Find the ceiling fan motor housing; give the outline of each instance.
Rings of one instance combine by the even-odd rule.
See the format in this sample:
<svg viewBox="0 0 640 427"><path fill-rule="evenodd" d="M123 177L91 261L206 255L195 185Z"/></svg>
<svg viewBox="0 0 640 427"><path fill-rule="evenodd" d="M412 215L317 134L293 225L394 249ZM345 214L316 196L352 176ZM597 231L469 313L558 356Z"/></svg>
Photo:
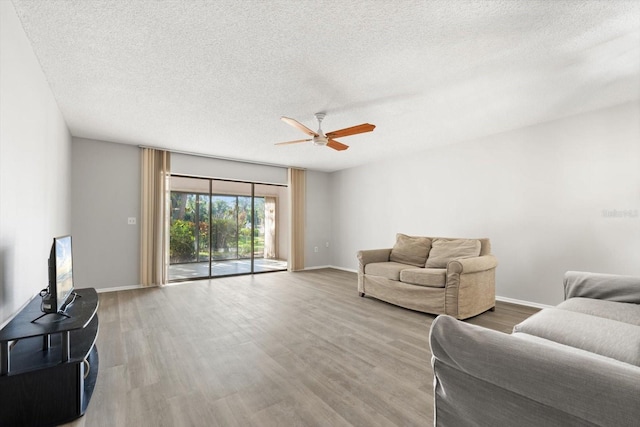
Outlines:
<svg viewBox="0 0 640 427"><path fill-rule="evenodd" d="M317 146L323 146L327 145L328 141L328 138L322 134L313 137L313 144Z"/></svg>
<svg viewBox="0 0 640 427"><path fill-rule="evenodd" d="M315 113L315 116L318 121L318 125L319 125L317 133L318 135L314 136L313 139L313 144L317 146L323 146L327 145L328 141L328 139L325 135L321 128L321 123L324 118L327 114L323 112L317 112L319 113Z"/></svg>

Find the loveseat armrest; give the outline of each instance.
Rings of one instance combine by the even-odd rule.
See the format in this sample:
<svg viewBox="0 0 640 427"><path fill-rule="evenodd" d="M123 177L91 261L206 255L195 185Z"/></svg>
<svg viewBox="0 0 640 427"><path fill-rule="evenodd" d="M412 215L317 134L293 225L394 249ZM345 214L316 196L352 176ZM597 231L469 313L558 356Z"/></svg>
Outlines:
<svg viewBox="0 0 640 427"><path fill-rule="evenodd" d="M490 270L497 267L497 258L492 255L486 255L482 256L466 258L461 258L449 261L447 264L447 273L451 273L466 274Z"/></svg>
<svg viewBox="0 0 640 427"><path fill-rule="evenodd" d="M544 425L604 425L627 426L637 425L640 413L637 397L640 393L640 368L585 351L534 337L526 339L458 321L449 316L440 316L433 321L430 333L430 342L435 380L435 426L469 425L473 422L484 425L514 425L530 427Z"/></svg>
<svg viewBox="0 0 640 427"><path fill-rule="evenodd" d="M459 319L465 319L476 315L495 307L495 273L497 265L497 258L492 255L484 255L479 257L461 258L449 261L447 265L445 292L445 313Z"/></svg>
<svg viewBox="0 0 640 427"><path fill-rule="evenodd" d="M564 286L565 300L574 297L579 297L640 304L640 277L573 271L567 271L564 276Z"/></svg>
<svg viewBox="0 0 640 427"><path fill-rule="evenodd" d="M359 271L364 273L364 266L370 263L383 262L387 262L390 258L391 248L382 249L364 250L358 251L357 256L359 263Z"/></svg>

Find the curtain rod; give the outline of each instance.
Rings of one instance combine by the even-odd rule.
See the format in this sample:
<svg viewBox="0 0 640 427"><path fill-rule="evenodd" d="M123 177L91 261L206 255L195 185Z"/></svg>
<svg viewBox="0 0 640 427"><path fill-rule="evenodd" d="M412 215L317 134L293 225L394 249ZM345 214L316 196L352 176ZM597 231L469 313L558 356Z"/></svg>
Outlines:
<svg viewBox="0 0 640 427"><path fill-rule="evenodd" d="M283 168L289 169L290 168L298 169L302 170L306 170L306 168L294 167L285 165L246 160L230 158L187 151L167 149L166 148L150 146L146 145L138 145L139 148L144 148L167 151L171 153L189 155L197 157L211 158L212 159L229 161L265 166Z"/></svg>

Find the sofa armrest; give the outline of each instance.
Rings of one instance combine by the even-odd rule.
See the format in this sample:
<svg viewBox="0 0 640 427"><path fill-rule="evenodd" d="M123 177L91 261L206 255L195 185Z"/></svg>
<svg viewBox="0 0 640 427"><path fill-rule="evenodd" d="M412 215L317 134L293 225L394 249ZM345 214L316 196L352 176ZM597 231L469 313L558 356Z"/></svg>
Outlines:
<svg viewBox="0 0 640 427"><path fill-rule="evenodd" d="M358 251L357 256L359 263L359 271L364 272L364 266L370 263L381 262L385 262L389 261L391 250L391 248L382 249L364 250Z"/></svg>
<svg viewBox="0 0 640 427"><path fill-rule="evenodd" d="M637 397L640 393L640 368L567 346L541 339L529 340L458 321L450 316L440 316L433 321L430 333L430 342L435 380L435 425L467 425L470 420L486 425L511 425L516 419L519 426L562 425L634 425L640 417L640 407L637 403Z"/></svg>
<svg viewBox="0 0 640 427"><path fill-rule="evenodd" d="M572 271L567 271L564 277L564 284L565 300L574 297L579 297L640 304L640 277Z"/></svg>
<svg viewBox="0 0 640 427"><path fill-rule="evenodd" d="M497 267L497 258L492 255L486 255L484 256L465 258L461 258L449 261L447 265L447 273L456 273L463 274L479 272L489 270Z"/></svg>

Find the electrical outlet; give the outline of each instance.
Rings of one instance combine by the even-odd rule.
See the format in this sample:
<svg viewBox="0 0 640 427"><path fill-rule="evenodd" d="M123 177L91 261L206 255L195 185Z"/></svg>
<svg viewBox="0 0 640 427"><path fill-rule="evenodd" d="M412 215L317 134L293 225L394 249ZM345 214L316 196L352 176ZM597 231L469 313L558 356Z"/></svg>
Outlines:
<svg viewBox="0 0 640 427"><path fill-rule="evenodd" d="M319 249L317 246L315 247L314 248L314 252L317 253L318 253Z"/></svg>
<svg viewBox="0 0 640 427"><path fill-rule="evenodd" d="M130 225L136 225L136 217L128 217L127 224Z"/></svg>
<svg viewBox="0 0 640 427"><path fill-rule="evenodd" d="M327 240L326 245L327 249L329 247L329 243Z"/></svg>

